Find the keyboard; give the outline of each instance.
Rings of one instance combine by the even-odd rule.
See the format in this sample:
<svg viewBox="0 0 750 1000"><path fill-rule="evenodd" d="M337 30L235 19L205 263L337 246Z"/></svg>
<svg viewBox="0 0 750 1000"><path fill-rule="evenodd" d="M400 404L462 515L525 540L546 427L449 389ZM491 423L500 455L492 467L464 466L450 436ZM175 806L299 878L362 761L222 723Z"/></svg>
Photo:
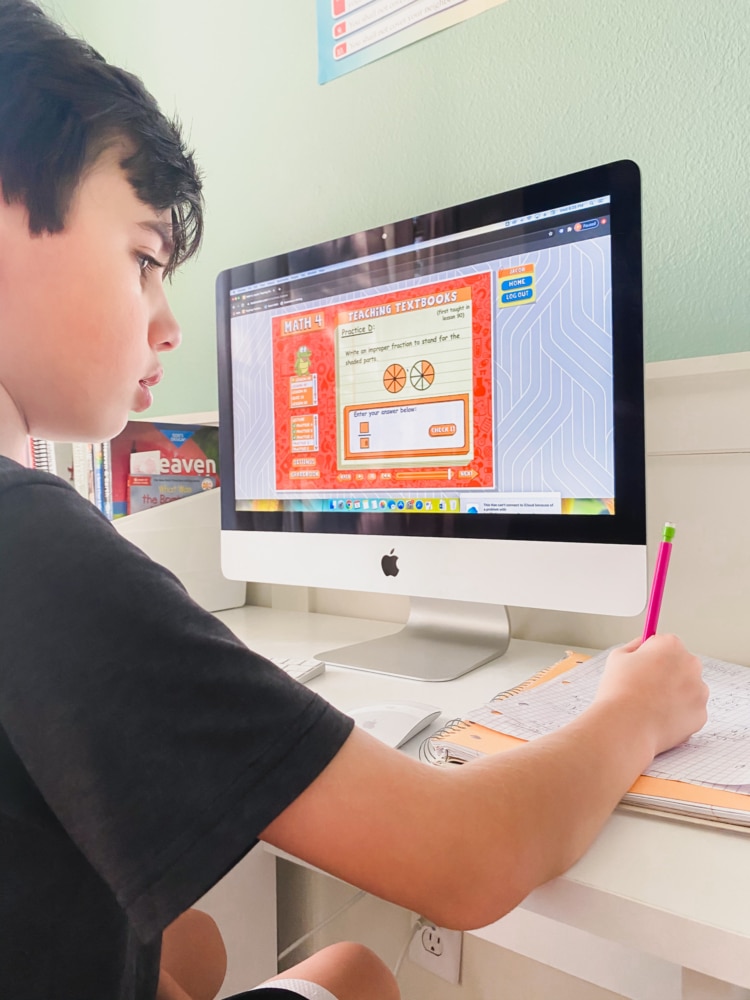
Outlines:
<svg viewBox="0 0 750 1000"><path fill-rule="evenodd" d="M268 657L272 662L281 669L289 676L303 684L318 676L324 672L325 668L325 663L312 657L304 658Z"/></svg>

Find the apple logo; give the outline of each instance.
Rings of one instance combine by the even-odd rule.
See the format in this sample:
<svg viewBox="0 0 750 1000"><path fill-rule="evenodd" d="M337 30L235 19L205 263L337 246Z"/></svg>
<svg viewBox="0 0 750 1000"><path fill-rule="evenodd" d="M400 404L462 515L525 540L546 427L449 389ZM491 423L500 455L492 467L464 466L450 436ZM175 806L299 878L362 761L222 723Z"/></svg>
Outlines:
<svg viewBox="0 0 750 1000"><path fill-rule="evenodd" d="M383 572L386 576L397 576L399 572L399 569L397 564L398 556L394 554L394 549L391 549L390 554L384 555L381 560L381 565Z"/></svg>

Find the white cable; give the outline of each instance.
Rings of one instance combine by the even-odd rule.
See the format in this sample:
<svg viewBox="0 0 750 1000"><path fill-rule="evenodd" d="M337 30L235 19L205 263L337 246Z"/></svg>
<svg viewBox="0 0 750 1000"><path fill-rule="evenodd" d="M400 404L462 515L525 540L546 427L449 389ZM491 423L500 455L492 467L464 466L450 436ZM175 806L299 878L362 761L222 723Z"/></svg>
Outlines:
<svg viewBox="0 0 750 1000"><path fill-rule="evenodd" d="M299 938L278 954L277 959L280 962L303 943L338 917L366 895L365 890L361 890L356 893L341 907L330 916Z"/></svg>
<svg viewBox="0 0 750 1000"><path fill-rule="evenodd" d="M393 969L393 976L397 978L402 964L410 946L416 934L426 923L423 917L417 916L411 926L405 943L398 957Z"/></svg>

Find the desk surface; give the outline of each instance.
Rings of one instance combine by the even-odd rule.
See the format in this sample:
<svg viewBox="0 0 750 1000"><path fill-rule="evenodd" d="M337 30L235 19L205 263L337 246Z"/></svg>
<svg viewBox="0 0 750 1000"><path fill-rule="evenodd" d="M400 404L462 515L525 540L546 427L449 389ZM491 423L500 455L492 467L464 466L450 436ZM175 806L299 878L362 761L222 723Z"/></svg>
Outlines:
<svg viewBox="0 0 750 1000"><path fill-rule="evenodd" d="M522 905L524 909L727 982L750 988L750 833L618 809L584 857L569 872L534 891ZM309 686L344 711L376 701L407 699L434 703L444 710L433 731L555 661L565 651L562 646L513 639L506 655L456 680L443 683L422 682L330 667ZM395 632L400 626L391 623L246 607L217 614L246 644L266 655L311 655L323 649ZM415 756L429 729L404 748ZM481 934L493 941L492 927Z"/></svg>

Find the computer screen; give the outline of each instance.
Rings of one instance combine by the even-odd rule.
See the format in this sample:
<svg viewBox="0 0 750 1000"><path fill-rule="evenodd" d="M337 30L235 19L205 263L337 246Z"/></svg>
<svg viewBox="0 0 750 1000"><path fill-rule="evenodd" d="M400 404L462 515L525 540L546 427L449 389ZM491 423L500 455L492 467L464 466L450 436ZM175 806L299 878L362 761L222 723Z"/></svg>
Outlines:
<svg viewBox="0 0 750 1000"><path fill-rule="evenodd" d="M507 642L503 604L631 616L643 609L646 578L640 198L640 176L635 163L619 161L229 268L217 280L223 570L229 578L409 595L414 611L396 649L368 648L356 666L421 677L429 675L438 652L455 659L473 636L492 635L475 665ZM407 661L402 668L392 662L397 653Z"/></svg>

